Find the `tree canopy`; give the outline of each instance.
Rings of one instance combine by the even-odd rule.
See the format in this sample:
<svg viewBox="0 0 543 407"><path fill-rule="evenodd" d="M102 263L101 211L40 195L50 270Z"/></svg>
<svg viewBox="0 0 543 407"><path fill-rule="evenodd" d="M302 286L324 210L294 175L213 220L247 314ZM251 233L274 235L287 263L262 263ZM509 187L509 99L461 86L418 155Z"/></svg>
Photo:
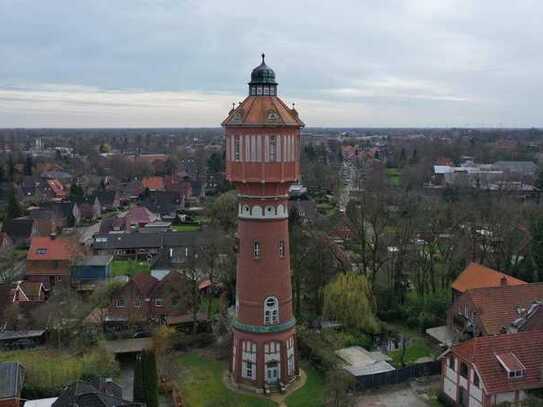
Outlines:
<svg viewBox="0 0 543 407"><path fill-rule="evenodd" d="M357 273L349 272L340 274L324 288L324 308L323 312L324 316L342 323L348 327L362 330L367 333L374 334L378 333L380 329L379 323L375 315L375 303L370 284L365 276Z"/></svg>

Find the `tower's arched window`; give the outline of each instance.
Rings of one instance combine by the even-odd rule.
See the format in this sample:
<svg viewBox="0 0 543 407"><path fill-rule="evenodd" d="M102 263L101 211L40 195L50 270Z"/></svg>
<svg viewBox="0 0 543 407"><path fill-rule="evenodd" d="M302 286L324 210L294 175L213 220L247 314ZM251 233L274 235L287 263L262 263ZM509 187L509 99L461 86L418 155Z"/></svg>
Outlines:
<svg viewBox="0 0 543 407"><path fill-rule="evenodd" d="M264 324L266 325L279 324L279 302L277 297L267 297L264 302Z"/></svg>
<svg viewBox="0 0 543 407"><path fill-rule="evenodd" d="M256 240L254 241L253 242L253 256L256 258L260 258L262 253L262 247L260 241Z"/></svg>
<svg viewBox="0 0 543 407"><path fill-rule="evenodd" d="M280 240L279 243L279 255L280 257L284 257L285 255L285 242L284 240Z"/></svg>

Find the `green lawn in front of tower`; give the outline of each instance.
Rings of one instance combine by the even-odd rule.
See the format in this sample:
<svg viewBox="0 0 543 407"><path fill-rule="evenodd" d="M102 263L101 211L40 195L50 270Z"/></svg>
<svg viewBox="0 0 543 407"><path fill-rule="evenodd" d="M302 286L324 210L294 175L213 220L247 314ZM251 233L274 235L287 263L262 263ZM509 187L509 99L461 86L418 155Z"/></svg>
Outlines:
<svg viewBox="0 0 543 407"><path fill-rule="evenodd" d="M226 366L224 362L211 357L195 353L190 353L179 356L177 360L180 371L178 380L181 390L183 400L186 404L186 407L276 407L275 403L271 401L249 396L237 394L226 388L223 382L223 377Z"/></svg>
<svg viewBox="0 0 543 407"><path fill-rule="evenodd" d="M306 382L304 386L296 391L291 395L287 397L286 401L285 401L288 407L303 407L307 406L316 407L324 407L325 385L323 376L313 368L310 364L306 363L301 366L307 376Z"/></svg>

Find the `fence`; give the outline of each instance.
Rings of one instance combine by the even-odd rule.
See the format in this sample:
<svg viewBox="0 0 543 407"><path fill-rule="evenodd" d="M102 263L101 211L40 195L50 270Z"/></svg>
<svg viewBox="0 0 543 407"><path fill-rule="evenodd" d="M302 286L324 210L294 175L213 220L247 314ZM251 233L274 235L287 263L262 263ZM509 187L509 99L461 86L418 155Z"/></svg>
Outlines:
<svg viewBox="0 0 543 407"><path fill-rule="evenodd" d="M412 365L387 372L356 377L356 386L357 390L362 390L385 385L390 385L402 383L412 378L415 378L440 374L441 372L441 361L431 361Z"/></svg>

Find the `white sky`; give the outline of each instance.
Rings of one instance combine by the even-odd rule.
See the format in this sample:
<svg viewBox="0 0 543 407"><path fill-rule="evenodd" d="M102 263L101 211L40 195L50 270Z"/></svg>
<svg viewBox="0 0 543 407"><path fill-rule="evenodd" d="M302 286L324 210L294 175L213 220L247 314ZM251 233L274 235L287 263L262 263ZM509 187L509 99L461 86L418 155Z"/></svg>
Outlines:
<svg viewBox="0 0 543 407"><path fill-rule="evenodd" d="M221 0L0 0L0 127L157 127L218 126L233 103L245 98L251 69L260 63L260 52L267 53L267 63L276 71L280 95L288 103L294 102L307 126L419 127L432 126L543 126L540 99L543 89L543 55L541 48L543 33L543 1L524 0L515 2L498 0L385 0L287 1Z"/></svg>

